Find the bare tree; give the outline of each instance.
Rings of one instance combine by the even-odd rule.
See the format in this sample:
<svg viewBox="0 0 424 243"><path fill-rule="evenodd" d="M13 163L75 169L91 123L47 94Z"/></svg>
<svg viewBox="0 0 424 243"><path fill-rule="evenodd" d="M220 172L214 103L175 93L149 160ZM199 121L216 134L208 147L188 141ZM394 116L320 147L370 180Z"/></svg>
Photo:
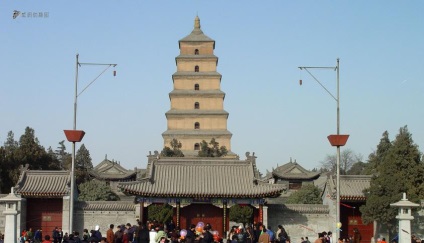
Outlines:
<svg viewBox="0 0 424 243"><path fill-rule="evenodd" d="M341 152L340 161L340 173L345 175L347 171L351 168L353 164L363 161L363 157L360 153L356 153L350 149L346 149ZM334 172L336 171L336 162L337 158L336 154L332 154L332 155L327 154L324 160L320 162L322 167L322 169Z"/></svg>

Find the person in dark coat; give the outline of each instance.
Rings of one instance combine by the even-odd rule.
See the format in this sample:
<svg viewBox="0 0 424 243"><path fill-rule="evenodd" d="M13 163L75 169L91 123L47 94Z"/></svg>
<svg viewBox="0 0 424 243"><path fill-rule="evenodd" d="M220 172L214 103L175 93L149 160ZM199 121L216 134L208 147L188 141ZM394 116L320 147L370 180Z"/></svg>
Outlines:
<svg viewBox="0 0 424 243"><path fill-rule="evenodd" d="M205 227L201 236L200 243L212 243L213 241L213 236L209 231L210 228L209 227Z"/></svg>
<svg viewBox="0 0 424 243"><path fill-rule="evenodd" d="M149 243L149 232L146 226L147 225L141 224L140 223L138 234L138 243Z"/></svg>
<svg viewBox="0 0 424 243"><path fill-rule="evenodd" d="M195 232L195 227L197 227L193 224L191 224L189 229L187 230L187 234L185 238L185 242L188 243L194 243L195 237L196 239Z"/></svg>

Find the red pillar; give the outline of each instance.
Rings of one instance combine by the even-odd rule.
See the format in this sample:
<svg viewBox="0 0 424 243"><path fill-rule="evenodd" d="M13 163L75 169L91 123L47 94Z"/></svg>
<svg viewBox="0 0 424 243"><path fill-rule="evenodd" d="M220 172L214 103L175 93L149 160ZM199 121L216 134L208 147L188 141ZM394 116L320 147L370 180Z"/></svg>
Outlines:
<svg viewBox="0 0 424 243"><path fill-rule="evenodd" d="M144 220L144 201L141 201L140 204L140 213L139 218L140 222L145 223Z"/></svg>
<svg viewBox="0 0 424 243"><path fill-rule="evenodd" d="M259 220L262 224L263 222L263 204L259 204Z"/></svg>
<svg viewBox="0 0 424 243"><path fill-rule="evenodd" d="M176 226L179 227L180 227L180 203L178 200L176 203Z"/></svg>
<svg viewBox="0 0 424 243"><path fill-rule="evenodd" d="M223 203L223 238L225 237L226 239L227 235L226 236L227 229L227 224L226 226L227 218L227 203L225 200Z"/></svg>

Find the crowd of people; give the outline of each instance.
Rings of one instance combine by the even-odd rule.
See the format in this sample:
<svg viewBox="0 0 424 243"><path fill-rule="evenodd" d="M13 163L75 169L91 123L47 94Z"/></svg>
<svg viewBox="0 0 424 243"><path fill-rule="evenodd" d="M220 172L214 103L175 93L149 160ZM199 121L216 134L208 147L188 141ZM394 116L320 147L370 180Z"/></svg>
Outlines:
<svg viewBox="0 0 424 243"><path fill-rule="evenodd" d="M128 224L117 225L111 224L103 237L98 225L91 230L84 229L81 235L75 231L72 234L64 233L60 227L56 227L50 234L43 234L41 228L33 232L32 228L22 231L19 240L20 243L115 243L221 243L224 241L234 243L290 243L289 237L283 227L279 226L277 232L272 231L271 227L267 228L262 223L244 226L242 225L232 227L227 237L221 237L218 231L214 230L211 224L200 222L196 225L192 224L186 229L181 229L175 225L172 220L167 224L163 224L156 221L147 222L147 225L139 222L135 225Z"/></svg>
<svg viewBox="0 0 424 243"><path fill-rule="evenodd" d="M290 243L290 238L287 233L283 226L278 225L278 229L275 233L271 227L267 227L261 223L256 223L258 224L247 225L244 227L243 225L237 226L233 226L230 231L227 237L227 242L234 243Z"/></svg>
<svg viewBox="0 0 424 243"><path fill-rule="evenodd" d="M60 227L56 227L50 234L43 235L41 228L33 232L32 227L27 230L23 230L19 239L20 243L121 243L221 243L225 240L228 243L291 243L290 237L285 229L282 225L278 225L277 231L273 231L271 227L267 227L261 223L233 226L224 238L220 236L218 232L213 229L211 224L200 222L196 225L192 224L186 229L181 229L174 224L172 220L167 224L163 224L156 221L147 222L147 225L139 222L135 225L129 223L115 226L114 223L110 225L105 236L103 236L98 225L91 230L84 229L81 236L76 230L72 234L64 233ZM332 231L319 233L314 243L334 243L332 239ZM338 243L360 243L361 237L359 231L355 228L353 235L346 239L338 239ZM300 243L311 243L307 237L301 237ZM4 235L0 235L0 243L3 243ZM387 243L384 238L380 243Z"/></svg>
<svg viewBox="0 0 424 243"><path fill-rule="evenodd" d="M104 237L97 224L93 230L84 229L81 236L79 232L74 231L72 234L64 233L60 227L56 227L50 234L43 234L41 228L34 233L31 228L27 230L23 230L19 239L19 243L106 243L196 243L203 243L222 242L222 238L219 235L218 231L214 231L211 225L200 222L196 225L192 225L186 230L184 229L180 230L172 221L165 225L156 221L144 223L138 222L135 226L129 223L115 226L114 223L110 225Z"/></svg>
<svg viewBox="0 0 424 243"><path fill-rule="evenodd" d="M352 235L348 236L348 238L339 238L337 243L360 243L362 239L361 235L358 229L356 228L354 228L353 233ZM330 230L328 233L324 231L325 232L319 233L318 232L318 237L315 241L314 243L333 243L332 237L332 233Z"/></svg>

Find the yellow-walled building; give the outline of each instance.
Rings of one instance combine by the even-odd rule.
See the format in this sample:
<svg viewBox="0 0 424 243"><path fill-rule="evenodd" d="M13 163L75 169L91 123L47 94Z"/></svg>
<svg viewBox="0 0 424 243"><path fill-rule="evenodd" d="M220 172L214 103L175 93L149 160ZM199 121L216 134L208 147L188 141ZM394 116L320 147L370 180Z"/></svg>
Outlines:
<svg viewBox="0 0 424 243"><path fill-rule="evenodd" d="M225 146L229 152L227 156L235 156L231 151L231 141L232 133L227 130L227 121L229 113L224 110L224 103L225 93L220 89L222 75L217 72L218 57L214 55L215 41L204 34L200 26L200 19L196 16L193 31L187 36L179 41L180 55L176 57L176 61L177 71L172 75L173 83L173 89L169 94L170 101L171 105L170 110L166 112L167 124L167 129L162 135L164 139L164 146L170 146L170 142L175 138L182 143L182 151L186 157L197 156L200 147L200 143L204 140L209 143L213 137L218 142L220 146Z"/></svg>

